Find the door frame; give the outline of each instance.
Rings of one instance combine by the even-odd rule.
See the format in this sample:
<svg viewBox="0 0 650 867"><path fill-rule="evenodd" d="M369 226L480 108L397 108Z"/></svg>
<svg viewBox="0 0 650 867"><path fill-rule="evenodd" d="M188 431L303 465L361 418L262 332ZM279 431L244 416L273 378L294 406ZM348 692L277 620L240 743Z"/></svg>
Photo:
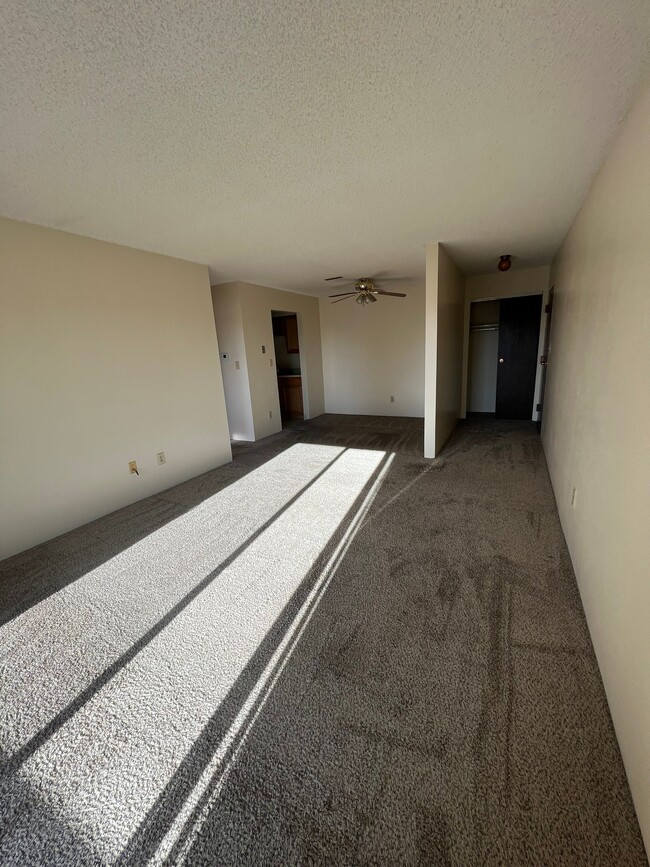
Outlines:
<svg viewBox="0 0 650 867"><path fill-rule="evenodd" d="M303 408L303 420L311 418L309 407L309 380L306 361L306 354L304 349L305 343L303 323L303 319L302 315L299 311L282 309L272 306L269 310L269 322L271 326L271 333L273 326L273 313L277 313L290 316L295 316L297 321L299 353L301 373L301 381ZM279 390L276 375L276 389L278 392L278 405L279 403ZM276 362L275 355L274 339L272 334L273 344L273 355Z"/></svg>
<svg viewBox="0 0 650 867"><path fill-rule="evenodd" d="M547 315L545 309L548 302L549 290L548 284L541 293L539 287L532 288L528 291L518 288L514 291L508 291L507 286L500 292L493 292L484 296L473 298L465 297L463 348L462 366L461 405L460 418L467 418L467 412L469 378L468 374L470 325L470 312L472 303L535 295L542 295L542 311L538 347L535 385L531 421L537 421L538 412L536 408L540 398L542 367L539 362L543 351Z"/></svg>
<svg viewBox="0 0 650 867"><path fill-rule="evenodd" d="M548 369L548 364L551 346L551 334L553 310L555 286L553 284L548 291L547 299L541 315L546 317L544 321L544 338L542 342L542 353L540 357L541 375L539 399L536 405L539 409L537 415L537 427L540 434L545 413L544 407Z"/></svg>

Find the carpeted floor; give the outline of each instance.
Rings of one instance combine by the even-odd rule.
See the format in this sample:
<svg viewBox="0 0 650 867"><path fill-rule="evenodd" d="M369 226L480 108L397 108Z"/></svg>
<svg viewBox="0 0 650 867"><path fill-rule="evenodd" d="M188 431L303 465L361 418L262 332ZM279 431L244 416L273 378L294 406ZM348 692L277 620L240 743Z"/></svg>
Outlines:
<svg viewBox="0 0 650 867"><path fill-rule="evenodd" d="M0 864L385 865L642 865L647 863L535 427L529 423L482 421L464 423L436 462L421 459L422 422L414 419L325 416L254 444L235 444L235 462L0 563L2 754L0 790Z"/></svg>

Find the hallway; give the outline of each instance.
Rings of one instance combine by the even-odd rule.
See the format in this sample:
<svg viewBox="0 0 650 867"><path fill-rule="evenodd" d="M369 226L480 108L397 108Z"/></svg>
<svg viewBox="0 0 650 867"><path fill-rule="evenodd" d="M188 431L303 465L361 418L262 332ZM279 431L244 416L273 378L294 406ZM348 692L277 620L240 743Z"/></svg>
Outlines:
<svg viewBox="0 0 650 867"><path fill-rule="evenodd" d="M645 855L536 429L532 422L468 421L461 424L437 460L423 460L421 419L321 415L255 443L235 443L233 462L0 563L3 680L0 701L10 712L2 728L1 864L111 864L501 864L644 865Z"/></svg>

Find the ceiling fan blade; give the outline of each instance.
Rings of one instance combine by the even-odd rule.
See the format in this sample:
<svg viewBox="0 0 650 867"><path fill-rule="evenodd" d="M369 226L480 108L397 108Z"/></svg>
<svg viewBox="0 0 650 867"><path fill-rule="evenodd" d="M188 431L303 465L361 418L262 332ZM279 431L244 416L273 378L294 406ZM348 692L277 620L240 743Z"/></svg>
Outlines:
<svg viewBox="0 0 650 867"><path fill-rule="evenodd" d="M329 296L327 296L331 298L338 297L352 295L356 294L356 290L351 292L341 293L334 294Z"/></svg>
<svg viewBox="0 0 650 867"><path fill-rule="evenodd" d="M404 281L409 278L402 277L388 276L375 275L377 276L370 278L374 284L382 284L388 282Z"/></svg>
<svg viewBox="0 0 650 867"><path fill-rule="evenodd" d="M349 293L342 296L344 297L330 296L331 297L335 297L338 299L330 302L333 304L338 303L339 303L344 300L346 300L356 294L357 293Z"/></svg>
<svg viewBox="0 0 650 867"><path fill-rule="evenodd" d="M357 278L349 278L342 276L337 276L335 277L325 278L325 282L340 280L343 280L347 282L357 282Z"/></svg>
<svg viewBox="0 0 650 867"><path fill-rule="evenodd" d="M339 276L335 277L325 278L325 282L343 279L343 277L342 276Z"/></svg>
<svg viewBox="0 0 650 867"><path fill-rule="evenodd" d="M383 295L393 296L396 297L406 297L406 293L399 293L386 291L379 289L380 290L376 290L376 294Z"/></svg>

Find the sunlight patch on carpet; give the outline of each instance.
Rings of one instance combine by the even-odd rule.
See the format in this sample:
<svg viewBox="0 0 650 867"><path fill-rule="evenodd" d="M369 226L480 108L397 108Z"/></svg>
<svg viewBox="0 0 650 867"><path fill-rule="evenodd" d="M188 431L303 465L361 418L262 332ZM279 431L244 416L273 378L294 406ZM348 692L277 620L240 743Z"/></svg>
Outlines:
<svg viewBox="0 0 650 867"><path fill-rule="evenodd" d="M251 711L279 675L281 657L289 653L347 548L389 466L384 452L299 443L30 609L3 628L4 647L21 646L21 670L7 666L2 692L3 706L11 708L9 724L4 726L3 752L10 755L36 735L105 668L130 647L196 585L215 572L215 576L159 630L103 683L30 754L16 773L19 785L35 790L68 829L85 841L102 859L115 860L146 816L188 752L255 654L264 639L341 525L346 529L288 630L228 732L220 749L185 806L179 822L200 821L193 814L203 785L225 770L220 766L227 751L251 724ZM18 801L12 830L38 848L42 820L36 811L21 811Z"/></svg>

